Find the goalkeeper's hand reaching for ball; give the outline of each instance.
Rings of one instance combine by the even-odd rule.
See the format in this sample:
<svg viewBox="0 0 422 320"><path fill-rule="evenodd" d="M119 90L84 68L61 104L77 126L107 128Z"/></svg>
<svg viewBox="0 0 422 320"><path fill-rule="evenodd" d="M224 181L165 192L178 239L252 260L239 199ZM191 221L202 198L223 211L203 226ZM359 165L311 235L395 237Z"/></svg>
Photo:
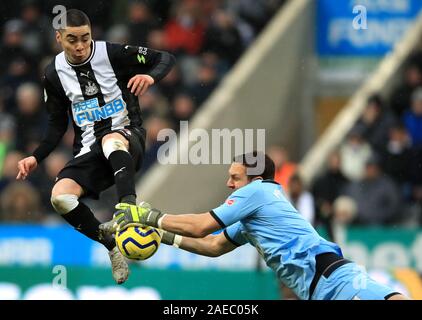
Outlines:
<svg viewBox="0 0 422 320"><path fill-rule="evenodd" d="M117 211L113 214L113 219L115 222L117 230L123 230L132 225L137 225L141 224L153 227L159 227L159 219L164 216L159 209L153 209L149 203L145 202L142 202L138 205L130 205L125 203L121 203L116 206Z"/></svg>
<svg viewBox="0 0 422 320"><path fill-rule="evenodd" d="M151 208L150 204L146 202L141 202L138 206L125 203L120 203L114 208L118 210L113 214L113 219L100 225L100 230L105 233L110 234L120 231L132 226L146 225L157 228L160 220L164 215L160 210ZM162 237L162 242L169 245L173 245L174 243L175 234L164 230L160 230Z"/></svg>

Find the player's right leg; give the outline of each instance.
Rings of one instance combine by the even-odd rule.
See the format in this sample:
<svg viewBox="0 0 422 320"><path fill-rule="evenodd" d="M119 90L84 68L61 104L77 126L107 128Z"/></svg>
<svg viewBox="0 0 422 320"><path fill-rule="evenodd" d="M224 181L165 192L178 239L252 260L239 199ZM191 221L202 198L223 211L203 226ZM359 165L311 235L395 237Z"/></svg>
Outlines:
<svg viewBox="0 0 422 320"><path fill-rule="evenodd" d="M118 199L118 203L115 208L119 210L136 210L136 202L135 175L136 171L140 168L144 151L144 139L141 132L138 134L134 131L127 129L121 129L107 134L102 137L101 142L102 153L111 166L117 191ZM108 224L103 224L100 228L104 234L109 234L110 228L106 227Z"/></svg>
<svg viewBox="0 0 422 320"><path fill-rule="evenodd" d="M360 281L362 285L359 291L353 296L352 300L411 300L399 292L398 292L388 286L376 281L369 276L366 271L362 271L360 278L364 281Z"/></svg>
<svg viewBox="0 0 422 320"><path fill-rule="evenodd" d="M65 220L77 230L91 239L101 243L107 247L110 250L115 246L113 238L103 239L99 239L98 227L99 222L89 208L83 203L78 200L83 195L83 188L75 181L69 178L64 178L57 181L52 190L51 199L51 203L56 212L60 214Z"/></svg>
<svg viewBox="0 0 422 320"><path fill-rule="evenodd" d="M100 221L98 221L90 209L83 203L78 200L83 195L83 188L76 182L72 179L68 178L64 178L57 181L52 190L51 198L51 202L54 209L58 213L71 225L77 230L86 236L93 240L103 244L109 251L109 255L112 265L112 269L113 277L118 284L122 283L127 280L129 272L128 266L124 258L117 249L113 236L100 237L99 230Z"/></svg>
<svg viewBox="0 0 422 320"><path fill-rule="evenodd" d="M101 144L103 153L105 157L109 162L113 170L113 173L118 196L119 203L124 203L130 205L136 205L135 176L135 164L132 156L129 151L129 140L121 133L117 132L113 132L103 136Z"/></svg>

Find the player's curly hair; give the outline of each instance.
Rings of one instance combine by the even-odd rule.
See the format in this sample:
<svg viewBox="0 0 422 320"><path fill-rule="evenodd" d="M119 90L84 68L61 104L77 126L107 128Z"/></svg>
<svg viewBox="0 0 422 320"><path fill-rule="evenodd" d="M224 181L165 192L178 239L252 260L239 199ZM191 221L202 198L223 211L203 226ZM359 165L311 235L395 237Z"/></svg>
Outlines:
<svg viewBox="0 0 422 320"><path fill-rule="evenodd" d="M258 168L258 161L265 160L265 165L261 174L247 175L250 180L257 177L261 177L265 180L273 180L275 175L275 165L272 159L268 155L258 151L252 151L254 152L247 153L233 157L233 162L244 164L243 165L248 168Z"/></svg>

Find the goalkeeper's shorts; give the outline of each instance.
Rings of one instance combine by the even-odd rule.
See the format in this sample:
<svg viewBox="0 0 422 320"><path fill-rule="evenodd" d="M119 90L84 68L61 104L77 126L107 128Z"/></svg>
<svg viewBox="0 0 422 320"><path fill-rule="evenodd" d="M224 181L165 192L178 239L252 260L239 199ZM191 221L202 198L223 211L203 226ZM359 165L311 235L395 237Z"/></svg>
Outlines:
<svg viewBox="0 0 422 320"><path fill-rule="evenodd" d="M385 300L398 293L391 288L372 279L364 269L355 263L351 262L344 265L338 268L332 273L328 277L322 276L319 279L314 292L312 296L312 300Z"/></svg>

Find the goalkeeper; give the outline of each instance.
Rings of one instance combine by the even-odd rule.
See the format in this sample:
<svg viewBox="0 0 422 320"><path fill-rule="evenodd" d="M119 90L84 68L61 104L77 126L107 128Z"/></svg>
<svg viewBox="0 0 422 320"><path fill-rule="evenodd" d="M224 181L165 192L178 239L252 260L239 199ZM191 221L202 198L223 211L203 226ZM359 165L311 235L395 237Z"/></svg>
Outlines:
<svg viewBox="0 0 422 320"><path fill-rule="evenodd" d="M165 230L162 241L188 251L205 256L216 257L231 251L248 242L254 246L265 260L268 266L274 270L279 278L287 287L291 288L300 299L319 300L400 300L408 298L388 287L374 281L359 266L343 257L341 250L337 245L322 238L288 201L284 195L281 186L273 180L274 174L274 162L267 156L262 154L261 159L265 159L265 168L261 175L248 175L248 169L257 166L257 161L251 164L247 159L257 159L258 154L255 152L235 158L229 170L228 187L234 191L222 205L206 213L173 215L165 214L145 203L141 203L139 207L123 208L115 213L113 220L99 226L103 231L110 233L135 225L143 224ZM216 236L210 234L220 229L225 230Z"/></svg>

